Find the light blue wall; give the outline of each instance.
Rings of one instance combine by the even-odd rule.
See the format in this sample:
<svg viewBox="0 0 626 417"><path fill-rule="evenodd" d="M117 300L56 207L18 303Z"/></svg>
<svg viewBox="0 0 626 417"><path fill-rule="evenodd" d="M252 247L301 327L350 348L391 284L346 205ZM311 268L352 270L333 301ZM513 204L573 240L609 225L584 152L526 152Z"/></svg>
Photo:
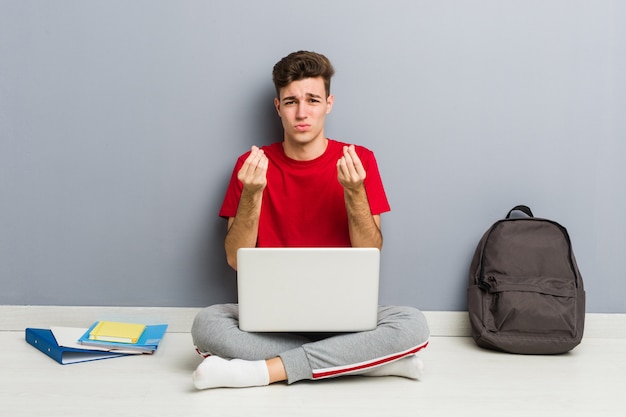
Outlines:
<svg viewBox="0 0 626 417"><path fill-rule="evenodd" d="M376 152L393 211L383 216L384 235L382 303L414 305L425 310L464 310L468 265L477 242L486 228L519 202L530 205L536 215L557 220L569 229L588 293L588 312L626 312L624 260L626 253L626 84L626 3L618 1L501 1L321 1L306 3L282 0L260 1L0 0L0 304L122 305L195 306L235 300L234 275L225 264L222 241L226 223L216 216L235 158L251 146L281 139L280 125L272 107L271 68L276 61L295 49L311 49L327 54L338 70L332 86L336 101L326 129L330 137L366 145Z"/></svg>

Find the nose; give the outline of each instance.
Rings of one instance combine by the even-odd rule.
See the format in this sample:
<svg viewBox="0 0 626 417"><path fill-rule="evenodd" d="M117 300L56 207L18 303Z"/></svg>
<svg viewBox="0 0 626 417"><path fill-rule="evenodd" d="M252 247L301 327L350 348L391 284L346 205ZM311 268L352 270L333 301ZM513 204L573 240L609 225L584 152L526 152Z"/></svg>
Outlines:
<svg viewBox="0 0 626 417"><path fill-rule="evenodd" d="M298 119L302 119L306 118L306 104L304 103L299 103L297 107L296 116Z"/></svg>

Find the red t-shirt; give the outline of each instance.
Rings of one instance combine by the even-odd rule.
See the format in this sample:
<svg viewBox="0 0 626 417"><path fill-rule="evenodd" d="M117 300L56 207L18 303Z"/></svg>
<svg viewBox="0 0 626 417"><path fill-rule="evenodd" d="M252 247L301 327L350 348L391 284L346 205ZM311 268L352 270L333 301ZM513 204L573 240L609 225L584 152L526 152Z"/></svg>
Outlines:
<svg viewBox="0 0 626 417"><path fill-rule="evenodd" d="M336 163L342 156L345 143L329 140L326 151L318 158L308 161L299 161L288 158L283 151L282 141L262 148L269 161L267 173L267 185L264 192L259 223L257 247L351 247L343 187L338 181ZM391 210L386 196L373 152L364 147L356 146L356 151L367 173L364 183L371 211L374 216ZM236 176L250 152L238 157L219 215L226 218L235 216L243 186Z"/></svg>

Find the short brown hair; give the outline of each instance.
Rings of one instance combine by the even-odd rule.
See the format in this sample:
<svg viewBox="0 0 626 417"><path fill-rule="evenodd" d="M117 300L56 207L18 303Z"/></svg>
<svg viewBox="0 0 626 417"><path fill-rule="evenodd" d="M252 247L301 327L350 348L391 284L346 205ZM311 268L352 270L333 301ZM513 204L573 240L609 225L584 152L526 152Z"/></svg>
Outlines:
<svg viewBox="0 0 626 417"><path fill-rule="evenodd" d="M322 77L325 85L326 95L330 96L330 84L331 78L334 74L334 69L328 58L321 54L307 51L294 52L283 58L273 67L273 80L275 87L277 96L280 97L280 89L287 86L292 82L308 78Z"/></svg>

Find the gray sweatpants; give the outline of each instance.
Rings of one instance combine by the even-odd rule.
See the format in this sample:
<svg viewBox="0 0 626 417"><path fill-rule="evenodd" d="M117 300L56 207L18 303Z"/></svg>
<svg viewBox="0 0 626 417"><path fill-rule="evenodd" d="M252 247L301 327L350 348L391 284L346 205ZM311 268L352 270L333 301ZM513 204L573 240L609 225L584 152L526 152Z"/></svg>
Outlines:
<svg viewBox="0 0 626 417"><path fill-rule="evenodd" d="M200 311L195 318L192 328L193 341L198 351L204 355L214 355L224 358L237 358L247 360L263 360L279 356L284 364L289 384L304 379L318 379L365 372L415 353L427 346L429 338L429 331L426 319L419 310L409 307L379 307L377 328L371 331L322 335L317 334L269 333L254 333L241 331L238 326L238 306L234 304L221 304L208 307Z"/></svg>

